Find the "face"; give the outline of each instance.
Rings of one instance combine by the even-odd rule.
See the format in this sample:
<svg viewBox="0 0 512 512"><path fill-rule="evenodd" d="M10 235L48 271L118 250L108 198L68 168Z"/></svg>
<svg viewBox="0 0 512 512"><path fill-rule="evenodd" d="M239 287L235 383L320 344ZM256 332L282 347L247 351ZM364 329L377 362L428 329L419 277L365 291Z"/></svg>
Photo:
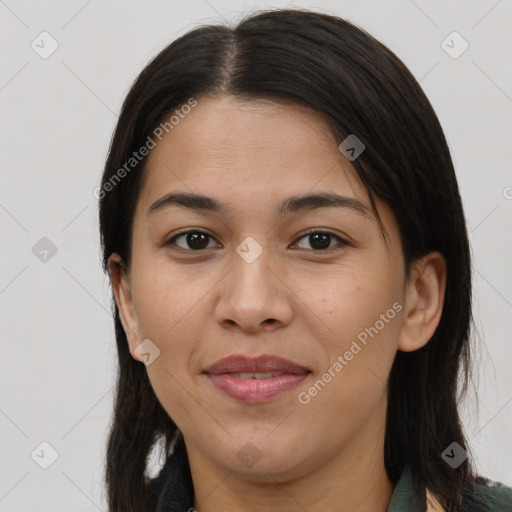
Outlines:
<svg viewBox="0 0 512 512"><path fill-rule="evenodd" d="M184 435L189 455L256 480L270 472L278 478L292 478L325 464L335 454L357 452L356 447L383 438L387 400L385 383L397 350L407 344L405 315L413 309L405 303L407 293L399 233L391 208L377 199L376 204L388 235L389 252L371 210L366 191L320 115L300 107L270 102L250 102L225 98L198 98L198 104L151 150L134 217L131 260L128 274L113 279L117 301L133 357L148 362L147 372L158 399ZM241 357L215 366L217 362L231 356ZM424 331L409 347L429 336Z"/></svg>

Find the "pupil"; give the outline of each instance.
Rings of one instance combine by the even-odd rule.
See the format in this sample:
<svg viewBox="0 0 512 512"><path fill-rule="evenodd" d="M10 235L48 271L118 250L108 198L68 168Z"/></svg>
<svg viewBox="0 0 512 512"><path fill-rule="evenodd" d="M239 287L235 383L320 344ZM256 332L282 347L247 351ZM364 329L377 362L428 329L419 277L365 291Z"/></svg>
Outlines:
<svg viewBox="0 0 512 512"><path fill-rule="evenodd" d="M192 249L196 249L198 250L206 248L208 244L207 235L203 233L199 233L189 233L187 236L187 242ZM325 249L329 247L330 243L330 235L326 233L317 233L310 235L310 242L312 247L316 249Z"/></svg>
<svg viewBox="0 0 512 512"><path fill-rule="evenodd" d="M187 236L187 241L189 245L192 249L203 249L208 245L207 236L203 233L189 233Z"/></svg>
<svg viewBox="0 0 512 512"><path fill-rule="evenodd" d="M312 247L318 249L325 249L329 247L330 241L330 235L326 233L321 233L319 234L318 233L310 235L310 242Z"/></svg>

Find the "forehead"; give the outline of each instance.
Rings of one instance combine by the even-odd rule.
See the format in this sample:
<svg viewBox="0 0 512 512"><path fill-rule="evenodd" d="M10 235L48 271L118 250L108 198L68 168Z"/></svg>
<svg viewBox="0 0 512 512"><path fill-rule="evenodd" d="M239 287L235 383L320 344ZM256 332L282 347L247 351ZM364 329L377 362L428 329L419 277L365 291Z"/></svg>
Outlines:
<svg viewBox="0 0 512 512"><path fill-rule="evenodd" d="M366 193L351 164L338 149L338 143L321 114L310 109L296 105L263 100L246 101L227 96L217 98L199 97L196 105L164 134L161 141L156 140L156 145L149 154L140 198L144 203L153 200L174 185L189 188L195 192L206 193L216 191L220 194L242 194L245 190L253 197L261 193L269 198L276 197L285 190L289 193L304 193L318 185L327 189L340 188L361 199L366 197Z"/></svg>
<svg viewBox="0 0 512 512"><path fill-rule="evenodd" d="M176 143L184 142L180 136L184 132L183 128L197 134L196 144L209 146L212 141L223 141L230 146L235 147L248 144L252 146L269 148L278 147L284 145L298 146L302 144L292 142L295 137L334 140L321 114L309 108L287 102L280 102L264 99L243 100L232 96L213 97L203 96L197 99L197 105L191 109L190 113L184 115L172 131L175 136Z"/></svg>

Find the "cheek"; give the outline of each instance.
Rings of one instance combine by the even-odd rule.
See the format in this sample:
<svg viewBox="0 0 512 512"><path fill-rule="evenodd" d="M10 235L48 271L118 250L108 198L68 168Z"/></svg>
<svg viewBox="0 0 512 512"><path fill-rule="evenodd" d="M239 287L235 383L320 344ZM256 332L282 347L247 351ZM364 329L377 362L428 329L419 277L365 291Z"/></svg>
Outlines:
<svg viewBox="0 0 512 512"><path fill-rule="evenodd" d="M191 374L191 362L194 353L197 349L196 341L200 335L201 329L196 328L190 321L190 315L184 317L169 310L169 315L154 314L155 322L151 324L151 317L147 317L144 327L147 337L154 340L160 351L159 356L153 363L146 368L151 385L160 403L169 416L177 425L181 429L190 432L194 430L196 424L204 425L205 418L203 412L204 407L198 407L202 402L200 395L196 398L194 390L195 383Z"/></svg>
<svg viewBox="0 0 512 512"><path fill-rule="evenodd" d="M202 332L200 317L206 313L200 313L201 299L204 294L204 288L195 283L180 278L176 272L151 272L145 271L133 277L133 298L137 316L140 339L150 339L159 350L159 355L151 365L147 366L147 372L156 395L168 413L174 418L177 409L181 409L189 396L186 391L190 387L190 362Z"/></svg>
<svg viewBox="0 0 512 512"><path fill-rule="evenodd" d="M133 301L137 317L140 340L148 338L157 346L160 352L158 358L146 368L151 381L157 395L163 399L164 407L181 402L181 398L190 398L186 391L190 386L190 361L204 333L204 323L207 314L205 294L212 286L203 278L192 278L166 264L156 264L152 265L133 267L132 280Z"/></svg>
<svg viewBox="0 0 512 512"><path fill-rule="evenodd" d="M318 322L322 321L328 329L322 330L328 333L323 341L331 356L349 350L351 342L359 336L360 341L364 344L365 339L372 339L379 334L382 340L374 345L381 346L388 343L384 339L393 339L397 336L389 336L392 330L396 335L400 323L397 318L402 307L397 301L401 300L399 281L384 269L380 272L370 268L352 268L353 272L345 271L337 275L330 276L319 285L311 286L303 291L304 301L313 310L318 313Z"/></svg>
<svg viewBox="0 0 512 512"><path fill-rule="evenodd" d="M195 324L194 320L198 318L196 310L208 289L208 284L201 279L193 279L176 269L163 265L148 266L134 273L132 280L133 300L138 320L140 335L161 341L165 346L174 333L182 329L184 325L189 328Z"/></svg>
<svg viewBox="0 0 512 512"><path fill-rule="evenodd" d="M317 295L311 305L318 311L328 327L327 335L320 340L324 354L322 358L323 366L318 369L318 379L313 387L303 389L304 393L302 403L307 402L320 410L328 411L335 417L340 414L365 414L365 410L371 410L382 394L397 350L399 333L401 328L403 306L400 302L399 287L390 275L368 271L338 282L333 279L330 284L328 297Z"/></svg>
<svg viewBox="0 0 512 512"><path fill-rule="evenodd" d="M338 338L332 340L327 350L329 363L318 372L316 379L300 390L297 399L302 411L301 421L308 422L313 430L323 433L334 427L337 431L332 442L341 439L346 440L355 435L368 421L386 398L386 383L396 352L396 329L392 323L396 318L376 333L373 329L361 330L351 328Z"/></svg>

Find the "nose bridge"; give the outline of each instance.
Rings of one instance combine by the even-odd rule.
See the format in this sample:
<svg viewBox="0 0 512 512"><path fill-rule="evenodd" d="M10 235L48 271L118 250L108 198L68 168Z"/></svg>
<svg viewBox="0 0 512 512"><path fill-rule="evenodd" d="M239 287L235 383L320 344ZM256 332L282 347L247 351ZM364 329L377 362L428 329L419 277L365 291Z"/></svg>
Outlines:
<svg viewBox="0 0 512 512"><path fill-rule="evenodd" d="M272 274L268 267L271 265L270 248L256 247L254 242L248 242L244 241L236 248L236 256L233 254L233 262L236 278L233 279L236 293L238 294L242 293L247 295L261 298L268 294L273 285L269 282L269 278Z"/></svg>
<svg viewBox="0 0 512 512"><path fill-rule="evenodd" d="M253 330L264 323L270 321L282 323L288 323L291 316L291 308L284 288L275 276L274 261L271 248L267 245L263 246L252 237L248 237L240 243L232 257L232 269L224 283L217 308L217 321L231 324L235 323L244 329Z"/></svg>
<svg viewBox="0 0 512 512"><path fill-rule="evenodd" d="M236 249L236 254L233 254L233 273L230 292L237 295L238 300L243 300L242 307L246 307L250 304L264 301L268 302L271 292L275 285L272 281L273 276L268 267L272 264L271 249L266 243L265 249L254 237L246 237L239 245Z"/></svg>

